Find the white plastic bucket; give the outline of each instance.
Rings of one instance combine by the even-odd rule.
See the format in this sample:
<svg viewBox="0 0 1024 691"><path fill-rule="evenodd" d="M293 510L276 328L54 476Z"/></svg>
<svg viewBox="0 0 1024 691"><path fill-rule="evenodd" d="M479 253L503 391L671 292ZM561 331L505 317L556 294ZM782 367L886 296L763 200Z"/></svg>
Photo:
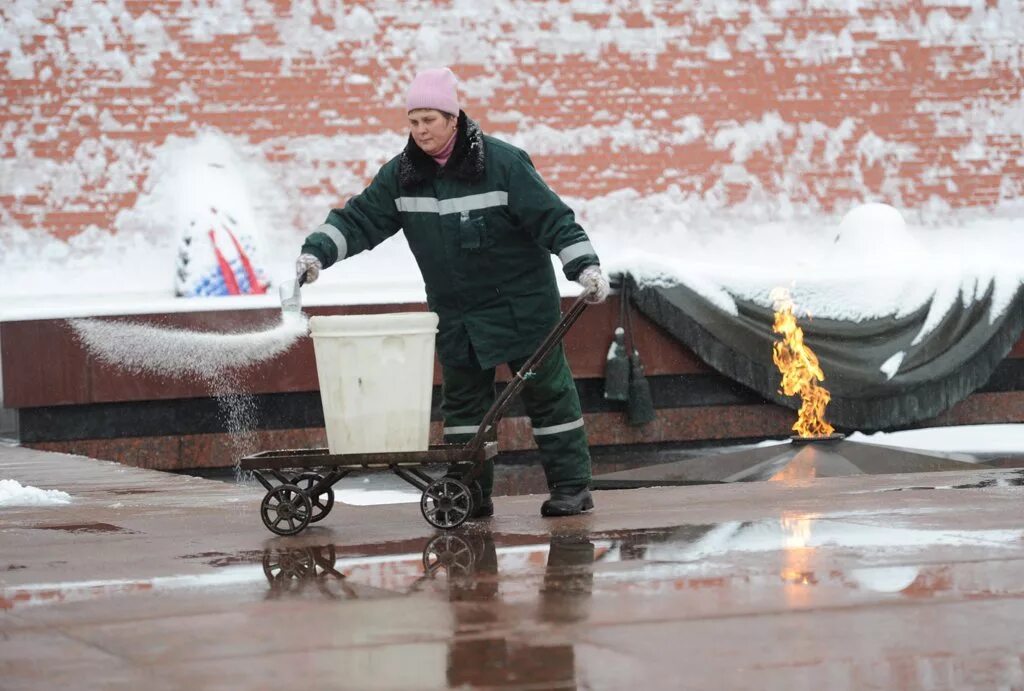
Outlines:
<svg viewBox="0 0 1024 691"><path fill-rule="evenodd" d="M332 454L422 451L428 450L430 410L434 365L434 342L439 316L430 312L314 317L309 322L313 342L329 449Z"/></svg>

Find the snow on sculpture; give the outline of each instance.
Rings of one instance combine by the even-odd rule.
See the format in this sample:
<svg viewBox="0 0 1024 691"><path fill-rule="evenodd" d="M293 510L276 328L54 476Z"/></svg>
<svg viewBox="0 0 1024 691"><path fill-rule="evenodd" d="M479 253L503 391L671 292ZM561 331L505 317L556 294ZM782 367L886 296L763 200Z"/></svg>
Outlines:
<svg viewBox="0 0 1024 691"><path fill-rule="evenodd" d="M226 138L210 131L201 135L192 143L179 149L171 163L168 178L156 185L165 189L154 190L171 212L178 239L174 294L185 297L251 294L264 294L271 285L259 257L262 243L240 157Z"/></svg>

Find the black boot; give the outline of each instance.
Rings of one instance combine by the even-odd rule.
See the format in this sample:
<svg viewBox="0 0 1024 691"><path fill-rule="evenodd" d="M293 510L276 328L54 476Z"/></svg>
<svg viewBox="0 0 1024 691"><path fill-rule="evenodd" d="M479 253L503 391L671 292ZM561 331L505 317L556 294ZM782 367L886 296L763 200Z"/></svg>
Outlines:
<svg viewBox="0 0 1024 691"><path fill-rule="evenodd" d="M594 504L588 487L565 487L552 489L550 498L543 503L541 509L541 515L546 517L567 516L579 514L593 508Z"/></svg>
<svg viewBox="0 0 1024 691"><path fill-rule="evenodd" d="M477 504L475 503L474 507L469 516L470 519L484 518L493 516L494 512L494 505L492 499L489 497L485 497Z"/></svg>

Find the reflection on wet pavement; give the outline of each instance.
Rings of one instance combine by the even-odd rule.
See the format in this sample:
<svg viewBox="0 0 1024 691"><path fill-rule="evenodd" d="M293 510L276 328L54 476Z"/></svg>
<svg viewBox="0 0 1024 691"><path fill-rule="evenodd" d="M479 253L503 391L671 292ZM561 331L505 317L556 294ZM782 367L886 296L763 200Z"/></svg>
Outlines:
<svg viewBox="0 0 1024 691"><path fill-rule="evenodd" d="M999 487L1007 487L1024 486L1024 472L1014 472L987 478L977 482L952 485L918 486L914 486L894 488L885 491L908 491L931 490L958 489L975 489Z"/></svg>
<svg viewBox="0 0 1024 691"><path fill-rule="evenodd" d="M929 530L864 525L850 520L787 511L778 519L738 523L683 525L658 529L551 535L546 544L487 532L445 533L426 541L421 552L369 557L346 556L343 549L330 546L267 549L263 563L271 598L302 595L308 587L328 598L439 596L451 602L446 677L449 686L530 684L542 688L578 688L576 644L566 634L524 635L522 627L586 625L597 601L608 602L620 596L694 592L690 616L706 616L716 608L706 603L740 603L768 599L779 607L803 609L826 603L841 604L843 599L900 597L914 599L940 596L945 592L974 597L1024 593L1021 584L988 579L974 565L884 564L841 568L834 557L851 554L850 548L885 546L907 556L930 544L965 547L1020 546L1022 530L971 531ZM735 558L751 552L778 553L771 573Z"/></svg>
<svg viewBox="0 0 1024 691"><path fill-rule="evenodd" d="M184 688L519 688L651 689L670 688L1024 688L1024 629L1024 489L1019 471L991 470L905 476L868 476L599 493L594 514L560 520L540 519L537 497L500 498L495 517L443 534L429 532L415 506L337 507L331 519L294 538L270 538L257 519L259 496L249 488L188 479L69 457L21 451L7 466L30 485L65 489L81 499L67 507L5 509L0 528L0 683L4 689L97 688L159 691ZM134 498L122 490L160 490Z"/></svg>
<svg viewBox="0 0 1024 691"><path fill-rule="evenodd" d="M798 604L789 586L809 587L828 581L852 589L867 587L874 591L897 592L921 579L908 577L918 567L888 564L885 560L914 561L914 553L929 547L983 550L1021 548L1024 531L903 528L896 524L878 525L855 513L820 514L785 511L776 519L696 524L634 530L612 530L550 535L546 543L529 536L472 530L441 533L423 543L407 541L366 546L306 545L294 548L286 538L263 550L230 554L210 552L182 556L216 568L212 572L136 579L43 584L0 590L0 608L110 596L127 592L205 587L235 587L265 578L273 599L315 591L333 599L400 596L422 591L438 592L429 582L443 580L449 593L472 593L495 590L515 599L531 588L540 593L547 609L558 610L557 597L573 599L580 593L614 596L620 590L657 593L668 587L684 588L692 581L708 588L710 573L718 586L743 584L764 594L774 578L791 604ZM92 530L93 526L46 526L73 532ZM865 563L864 555L875 554L877 564ZM844 568L844 561L857 564L855 569ZM764 573L766 564L772 564L772 575ZM766 553L773 558L747 556ZM103 531L123 530L111 525ZM906 581L902 589L892 584Z"/></svg>
<svg viewBox="0 0 1024 691"><path fill-rule="evenodd" d="M134 532L119 526L106 523L84 523L82 524L50 525L42 525L30 526L31 529L61 531L72 533L125 533L130 534Z"/></svg>
<svg viewBox="0 0 1024 691"><path fill-rule="evenodd" d="M845 519L786 511L779 519L579 534L551 535L548 543L522 543L521 536L480 533L444 533L428 540L421 552L370 556L348 555L351 549L331 545L295 548L275 547L263 552L263 570L275 595L303 590L289 581L319 583L326 579L345 580L344 593L357 598L361 590L376 597L388 594L400 596L423 590L427 581L443 578L450 593L498 589L514 597L544 569L538 592L551 595L595 594L595 565L608 567L596 572L597 594L614 595L619 587L634 593L663 591L667 581L680 588L693 580L708 588L707 574L718 571L715 581L719 586L743 584L764 590L773 578L792 601L790 585L811 586L828 581L849 589L865 588L878 592L897 592L941 569L887 564L865 565L857 550L884 548L911 560L915 552L930 546L986 549L1021 547L1024 532L1020 530L930 530L868 525ZM778 553L773 577L746 561L745 553ZM835 561L844 557L858 564L857 568L838 569ZM815 570L828 561L826 573ZM501 541L521 543L497 547Z"/></svg>
<svg viewBox="0 0 1024 691"><path fill-rule="evenodd" d="M285 595L293 595L301 593L306 587L312 585L322 594L328 598L337 599L343 596L356 597L356 592L346 583L346 576L335 569L336 553L333 545L305 548L266 550L263 557L262 568L270 588L267 599L275 599Z"/></svg>
<svg viewBox="0 0 1024 691"><path fill-rule="evenodd" d="M598 685L615 689L643 671L644 650L611 651L587 633L597 623L605 637L618 627L694 622L727 621L733 615L808 611L941 597L954 602L1024 595L1024 583L1004 570L1007 564L1024 563L1024 531L1015 529L969 530L900 526L898 512L881 517L855 512L814 513L788 510L771 519L611 530L566 529L546 535L491 532L478 526L422 539L352 545L274 538L262 549L235 553L197 552L182 557L182 563L201 567L202 572L141 579L34 585L0 590L0 609L18 614L30 606L136 597L140 592L181 597L190 593L231 600L233 609L266 602L259 616L273 622L293 608L316 607L311 633L334 641L339 621L362 632L369 610L353 609L368 604L384 608L381 621L393 620L397 608L426 612L412 624L395 625L398 640L429 641L429 660L417 659L424 687L525 686L532 688L592 688L595 684L587 669L604 664L600 678L616 682ZM415 683L377 663L375 674L399 687L416 688ZM970 561L971 550L991 556L993 549L1006 551L996 570L983 560ZM942 562L940 549L957 549L957 561ZM616 654L619 677L609 677L608 663Z"/></svg>

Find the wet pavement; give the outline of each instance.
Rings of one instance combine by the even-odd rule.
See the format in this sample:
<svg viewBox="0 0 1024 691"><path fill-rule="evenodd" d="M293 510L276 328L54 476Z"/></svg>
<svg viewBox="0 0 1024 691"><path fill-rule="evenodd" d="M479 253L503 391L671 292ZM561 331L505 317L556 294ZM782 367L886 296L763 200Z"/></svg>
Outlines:
<svg viewBox="0 0 1024 691"><path fill-rule="evenodd" d="M0 508L0 688L275 688L427 689L460 687L620 689L625 688L1012 688L1024 686L1024 475L1016 469L806 479L597 492L594 514L557 520L539 517L540 496L497 498L495 518L440 535L425 523L416 504L359 507L338 504L324 521L291 538L276 537L265 530L257 513L263 489L0 446L0 477L72 494L69 506Z"/></svg>

